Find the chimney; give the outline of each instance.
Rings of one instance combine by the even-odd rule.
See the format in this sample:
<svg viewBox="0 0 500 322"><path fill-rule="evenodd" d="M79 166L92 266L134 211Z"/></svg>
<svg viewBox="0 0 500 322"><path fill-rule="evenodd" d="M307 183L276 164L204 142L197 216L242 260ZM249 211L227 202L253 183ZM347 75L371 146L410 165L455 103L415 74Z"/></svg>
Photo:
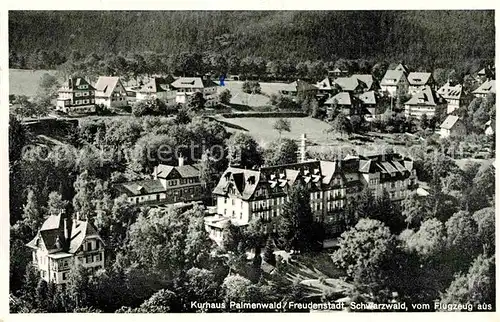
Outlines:
<svg viewBox="0 0 500 322"><path fill-rule="evenodd" d="M158 179L158 167L156 166L155 165L153 174L154 180L156 180Z"/></svg>
<svg viewBox="0 0 500 322"><path fill-rule="evenodd" d="M178 166L180 167L184 165L184 158L181 154L178 158Z"/></svg>
<svg viewBox="0 0 500 322"><path fill-rule="evenodd" d="M72 219L71 216L67 215L66 216L64 219L64 237L63 248L65 249L69 249L71 238L72 223Z"/></svg>
<svg viewBox="0 0 500 322"><path fill-rule="evenodd" d="M68 227L67 218L64 218L64 239L67 240L69 239L69 234Z"/></svg>
<svg viewBox="0 0 500 322"><path fill-rule="evenodd" d="M69 78L68 81L68 85L71 90L72 87L72 78Z"/></svg>
<svg viewBox="0 0 500 322"><path fill-rule="evenodd" d="M300 148L299 146L300 158L300 162L305 162L306 160L306 145L307 137L305 133L303 133L301 137Z"/></svg>

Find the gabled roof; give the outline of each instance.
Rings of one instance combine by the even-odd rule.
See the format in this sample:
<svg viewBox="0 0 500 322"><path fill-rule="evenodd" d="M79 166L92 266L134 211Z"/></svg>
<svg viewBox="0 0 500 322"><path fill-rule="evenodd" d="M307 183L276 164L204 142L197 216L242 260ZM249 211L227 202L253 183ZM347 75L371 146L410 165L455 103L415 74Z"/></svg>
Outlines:
<svg viewBox="0 0 500 322"><path fill-rule="evenodd" d="M165 78L163 77L152 77L149 82L143 85L139 90L140 93L154 93L165 92L169 90L170 86L174 80L173 81L173 77L169 75L169 76Z"/></svg>
<svg viewBox="0 0 500 322"><path fill-rule="evenodd" d="M446 119L444 121L440 126L440 128L449 130L452 129L455 124L459 121L459 117L454 115L448 115Z"/></svg>
<svg viewBox="0 0 500 322"><path fill-rule="evenodd" d="M408 81L410 85L417 86L421 86L426 85L428 84L430 80L432 75L431 73L423 72L412 72L408 74Z"/></svg>
<svg viewBox="0 0 500 322"><path fill-rule="evenodd" d="M359 99L355 97L355 96L348 92L341 92L326 100L324 104L329 105L333 105L335 100L337 100L338 105L351 106L357 101L359 101Z"/></svg>
<svg viewBox="0 0 500 322"><path fill-rule="evenodd" d="M81 77L74 77L68 79L64 82L59 90L59 91L64 90L74 90L78 89L78 86L83 85L88 85L88 89L91 90L95 90L95 88L88 82L83 78Z"/></svg>
<svg viewBox="0 0 500 322"><path fill-rule="evenodd" d="M317 91L318 87L302 80L296 80L296 81L286 84L282 87L282 91L294 92L305 91Z"/></svg>
<svg viewBox="0 0 500 322"><path fill-rule="evenodd" d="M168 178L171 172L175 169L180 176L184 178L193 177L199 176L199 165L197 164L191 165L173 166L161 164L156 167L157 175L160 178Z"/></svg>
<svg viewBox="0 0 500 322"><path fill-rule="evenodd" d="M42 225L42 229L37 234L34 239L27 244L28 247L35 249L39 248L39 242L42 241L48 251L57 254L61 253L65 257L69 253L73 254L73 253L77 252L85 238L89 236L96 236L104 243L98 234L96 228L89 222L85 220L72 219L71 234L71 236L68 241L65 237L65 226L60 215L55 216L51 214Z"/></svg>
<svg viewBox="0 0 500 322"><path fill-rule="evenodd" d="M338 87L332 79L328 77L326 77L326 78L316 84L317 89L324 90L332 90Z"/></svg>
<svg viewBox="0 0 500 322"><path fill-rule="evenodd" d="M353 91L357 89L359 87L363 88L367 88L367 85L363 82L361 81L357 78L353 76L349 77L340 77L334 80L335 83L344 91Z"/></svg>
<svg viewBox="0 0 500 322"><path fill-rule="evenodd" d="M230 186L234 184L236 191L241 197L242 199L247 200L251 198L254 193L257 186L260 181L260 171L245 169L230 167L229 166L221 177L216 187L214 188L213 193L217 195L226 195ZM237 185L235 182L235 176L238 183Z"/></svg>
<svg viewBox="0 0 500 322"><path fill-rule="evenodd" d="M429 86L426 86L418 92L413 95L408 101L404 103L405 105L428 106L436 106L445 103L443 97L432 90Z"/></svg>
<svg viewBox="0 0 500 322"><path fill-rule="evenodd" d="M338 170L337 164L336 162L328 161L320 161L320 164L321 172L323 176L323 184L330 184L331 180L333 176Z"/></svg>
<svg viewBox="0 0 500 322"><path fill-rule="evenodd" d="M374 85L375 81L374 77L370 74L353 74L351 77L358 79L360 81L365 84L367 89L369 90L373 89L372 86Z"/></svg>
<svg viewBox="0 0 500 322"><path fill-rule="evenodd" d="M165 189L162 184L160 180L149 179L145 180L133 181L121 183L116 184L115 187L120 193L124 193L128 196L135 196L153 194L163 192L165 192Z"/></svg>
<svg viewBox="0 0 500 322"><path fill-rule="evenodd" d="M44 222L40 230L41 231L51 230L58 229L61 223L62 217L59 213L58 215L50 215Z"/></svg>
<svg viewBox="0 0 500 322"><path fill-rule="evenodd" d="M488 80L490 81L486 81L480 86L475 90L472 92L475 94L481 94L496 93L496 85L495 80Z"/></svg>
<svg viewBox="0 0 500 322"><path fill-rule="evenodd" d="M196 177L200 175L200 172L198 168L198 165L185 165L181 166L176 166L175 169L179 173L181 177L185 178L192 177Z"/></svg>
<svg viewBox="0 0 500 322"><path fill-rule="evenodd" d="M453 86L448 82L442 86L437 92L439 94L444 98L447 99L460 99L461 95L462 95L463 91L462 85L458 84Z"/></svg>
<svg viewBox="0 0 500 322"><path fill-rule="evenodd" d="M374 91L369 91L367 92L361 93L356 95L357 98L361 100L363 104L370 105L374 105L377 103L375 93Z"/></svg>
<svg viewBox="0 0 500 322"><path fill-rule="evenodd" d="M395 85L399 82L401 78L405 77L405 75L403 71L399 70L387 70L381 82L381 85Z"/></svg>
<svg viewBox="0 0 500 322"><path fill-rule="evenodd" d="M199 89L218 86L216 83L209 79L204 79L200 77L181 77L179 78L170 84L175 88L199 88Z"/></svg>
<svg viewBox="0 0 500 322"><path fill-rule="evenodd" d="M120 77L100 76L97 81L95 85L95 90L103 92L104 97L110 97L112 94L114 90L120 81Z"/></svg>
<svg viewBox="0 0 500 322"><path fill-rule="evenodd" d="M405 73L406 74L410 73L409 72L409 68L405 64L401 63L399 64L394 69L394 70L399 71L401 71Z"/></svg>

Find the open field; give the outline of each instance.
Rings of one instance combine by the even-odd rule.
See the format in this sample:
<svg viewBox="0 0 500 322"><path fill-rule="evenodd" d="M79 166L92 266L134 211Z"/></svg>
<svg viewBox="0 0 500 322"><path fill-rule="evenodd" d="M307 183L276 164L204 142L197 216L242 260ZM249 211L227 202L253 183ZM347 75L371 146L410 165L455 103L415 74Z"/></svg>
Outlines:
<svg viewBox="0 0 500 322"><path fill-rule="evenodd" d="M279 90L283 88L285 84L281 83L271 83L259 82L262 90L262 94L248 94L243 92L241 87L244 82L242 81L225 81L225 86L218 88L218 93L225 89L229 89L232 95L230 103L240 105L246 105L252 107L257 107L269 105L269 96L272 94L278 94Z"/></svg>
<svg viewBox="0 0 500 322"><path fill-rule="evenodd" d="M38 88L38 84L42 75L46 73L57 76L57 71L53 70L29 70L13 69L9 69L9 94L32 96L36 94Z"/></svg>
<svg viewBox="0 0 500 322"><path fill-rule="evenodd" d="M238 131L234 128L238 128L242 131L247 132L254 137L259 144L266 145L270 142L278 138L278 132L272 128L278 118L254 118L250 117L246 118L225 118L221 116L218 116L214 118L216 119L235 126L226 128L231 132ZM282 138L299 139L303 133L306 133L309 141L315 144L328 145L329 139L326 130L330 127L327 123L320 120L308 117L304 117L302 118L288 118L291 124L291 132L286 132L282 133Z"/></svg>
<svg viewBox="0 0 500 322"><path fill-rule="evenodd" d="M395 151L405 154L407 148L403 145L388 144L388 137L392 136L389 134L368 137L357 135L348 140L347 136L342 136L337 133L326 133L330 127L329 124L323 121L309 117L297 117L295 118L287 118L291 124L291 132L283 132L281 137L299 140L303 133L307 134L309 152L321 152L328 153L332 151L338 154L341 150L344 155L354 152L358 154L378 153L382 153L384 149L391 148ZM259 145L266 147L272 141L276 140L279 136L277 131L272 128L278 118L254 118L250 117L240 118L225 118L222 116L216 116L213 118L223 123L228 131L233 133L239 131L246 132L253 136Z"/></svg>

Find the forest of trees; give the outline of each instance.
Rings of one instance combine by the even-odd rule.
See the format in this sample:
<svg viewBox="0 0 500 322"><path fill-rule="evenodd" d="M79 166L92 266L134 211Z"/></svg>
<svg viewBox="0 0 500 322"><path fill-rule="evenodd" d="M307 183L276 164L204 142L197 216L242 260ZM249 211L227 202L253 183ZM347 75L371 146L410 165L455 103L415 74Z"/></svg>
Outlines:
<svg viewBox="0 0 500 322"><path fill-rule="evenodd" d="M298 62L322 60L335 62L339 59L355 59L395 61L404 60L417 69L424 67L431 70L436 67L465 69L484 60L491 60L494 56L494 11L301 11L251 12L211 11L207 12L191 11L148 12L62 11L57 12L13 11L9 12L9 40L11 68L52 68L66 61L91 54L120 54L124 55L149 52L169 56L184 52L195 53L211 52L221 55L227 60L241 60L249 56L258 57L264 61L277 60L295 66Z"/></svg>

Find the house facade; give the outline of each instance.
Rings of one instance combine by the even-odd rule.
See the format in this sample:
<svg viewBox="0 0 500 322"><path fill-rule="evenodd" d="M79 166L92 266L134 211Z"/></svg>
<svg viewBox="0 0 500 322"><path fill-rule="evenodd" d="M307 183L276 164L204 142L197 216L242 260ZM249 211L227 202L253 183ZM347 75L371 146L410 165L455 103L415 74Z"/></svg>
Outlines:
<svg viewBox="0 0 500 322"><path fill-rule="evenodd" d="M128 106L127 97L128 99L127 92L121 81L119 77L100 76L94 87L95 87L95 103L98 105L102 104L109 109L112 108Z"/></svg>
<svg viewBox="0 0 500 322"><path fill-rule="evenodd" d="M356 97L360 100L362 105L367 112L368 112L365 117L368 119L372 119L376 116L377 100L377 93L374 91L369 91L367 92L361 93L356 95Z"/></svg>
<svg viewBox="0 0 500 322"><path fill-rule="evenodd" d="M392 97L404 95L408 93L409 85L406 74L403 70L387 70L382 80L381 79L380 87L382 92L386 92L390 96L394 96Z"/></svg>
<svg viewBox="0 0 500 322"><path fill-rule="evenodd" d="M120 183L115 185L115 189L118 195L125 194L129 202L136 204L166 204L187 203L201 201L204 195L204 186L200 179L199 164L189 165L184 165L181 157L178 166L163 165L161 164L155 167L152 179Z"/></svg>
<svg viewBox="0 0 500 322"><path fill-rule="evenodd" d="M325 101L325 106L327 106L327 109L332 109L336 107L340 108L344 114L349 115L353 115L355 114L360 115L364 115L366 111L363 107L363 101L357 97L358 96L349 92L341 92Z"/></svg>
<svg viewBox="0 0 500 322"><path fill-rule="evenodd" d="M461 121L459 117L454 115L448 115L447 117L440 126L440 135L443 139L444 138L452 136L462 136L466 134L466 129L465 124Z"/></svg>
<svg viewBox="0 0 500 322"><path fill-rule="evenodd" d="M305 97L314 97L320 92L317 86L313 85L301 80L298 80L291 83L284 85L280 91L279 91L281 95L293 97L292 98L294 101L297 96L303 95ZM326 86L323 91L326 92Z"/></svg>
<svg viewBox="0 0 500 322"><path fill-rule="evenodd" d="M464 93L462 85L458 84L452 85L448 82L438 89L437 93L445 99L447 103L447 113L450 114L461 107L467 107L471 100L471 96L466 94L468 93Z"/></svg>
<svg viewBox="0 0 500 322"><path fill-rule="evenodd" d="M282 214L284 206L288 200L288 191L295 186L300 184L306 187L310 193L310 205L315 221L327 223L332 227L332 233L341 233L345 228L345 215L343 210L350 198L358 198L363 189L370 189L375 196L380 196L384 189L389 193L391 199L395 202L400 202L413 190L417 189L416 180L416 173L411 160L396 154L381 155L349 157L335 162L313 160L292 164L261 168L257 170L245 169L230 167L224 172L213 192L217 199L217 215L206 217L205 222L207 230L217 243L222 241L223 230L226 223L230 222L239 226L248 224L251 220L259 218L265 221L269 221L273 218Z"/></svg>
<svg viewBox="0 0 500 322"><path fill-rule="evenodd" d="M210 107L216 106L218 102L217 97L217 91L218 85L214 82L208 78L194 77L180 77L171 84L172 88L176 90L175 103L185 104L188 102L188 98L195 93L198 92L202 93L206 101L205 106Z"/></svg>
<svg viewBox="0 0 500 322"><path fill-rule="evenodd" d="M33 265L39 270L42 279L49 283L64 284L68 282L70 269L76 265L80 265L93 271L104 268L105 258L104 242L97 232L96 228L87 220L73 219L63 214L58 215L50 215L45 221L35 237L26 245L31 249Z"/></svg>
<svg viewBox="0 0 500 322"><path fill-rule="evenodd" d="M438 94L428 86L425 86L422 90L413 95L408 101L404 103L405 109L405 113L406 117L414 117L419 119L425 114L430 118L434 116L437 108L442 107L446 108L447 102L442 96Z"/></svg>
<svg viewBox="0 0 500 322"><path fill-rule="evenodd" d="M67 113L71 112L78 113L82 113L95 112L95 88L87 82L84 78L78 77L74 78L70 78L59 88L57 101L56 105L56 109Z"/></svg>
<svg viewBox="0 0 500 322"><path fill-rule="evenodd" d="M176 93L175 89L170 84L175 80L171 75L166 77L153 77L145 84L139 88L136 92L136 100L142 100L159 99L171 104L175 104Z"/></svg>

